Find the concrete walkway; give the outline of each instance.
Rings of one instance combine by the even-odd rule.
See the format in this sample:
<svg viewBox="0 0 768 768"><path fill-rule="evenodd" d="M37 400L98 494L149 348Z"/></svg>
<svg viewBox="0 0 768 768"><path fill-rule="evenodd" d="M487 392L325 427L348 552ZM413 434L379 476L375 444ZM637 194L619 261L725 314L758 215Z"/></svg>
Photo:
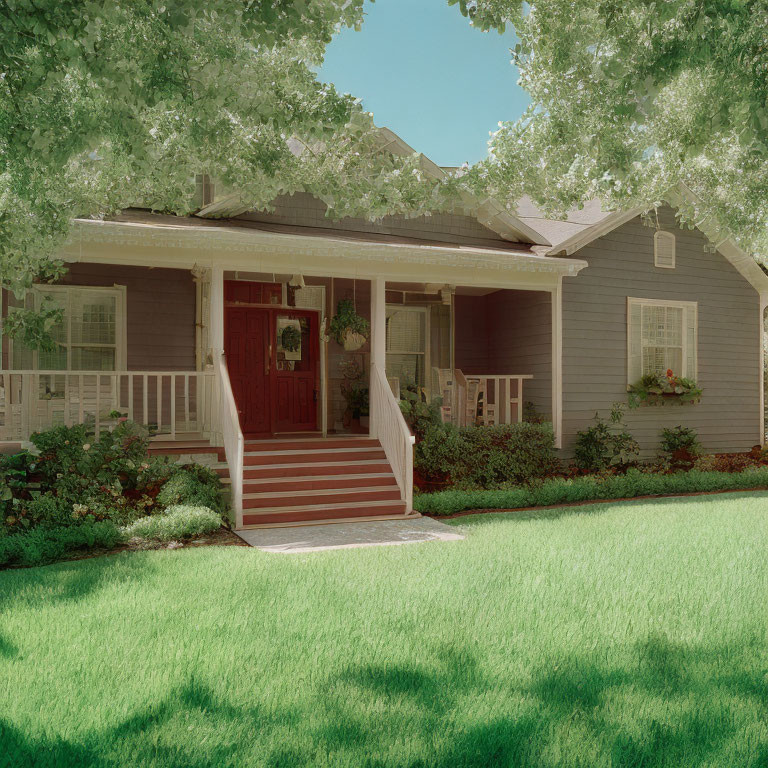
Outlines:
<svg viewBox="0 0 768 768"><path fill-rule="evenodd" d="M409 519L311 525L276 528L250 529L236 533L249 544L264 551L291 554L357 547L383 546L433 541L453 541L465 538L454 528L427 517Z"/></svg>

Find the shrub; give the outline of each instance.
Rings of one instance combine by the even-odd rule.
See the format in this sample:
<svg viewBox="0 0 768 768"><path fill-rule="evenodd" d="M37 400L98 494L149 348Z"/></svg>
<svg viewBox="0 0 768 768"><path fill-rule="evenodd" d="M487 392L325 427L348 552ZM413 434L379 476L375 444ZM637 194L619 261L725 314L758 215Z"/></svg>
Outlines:
<svg viewBox="0 0 768 768"><path fill-rule="evenodd" d="M124 535L129 538L134 537L163 541L189 538L194 536L215 532L221 525L221 516L208 508L182 505L170 507L162 513L142 518L122 529Z"/></svg>
<svg viewBox="0 0 768 768"><path fill-rule="evenodd" d="M560 465L555 453L553 432L549 424L522 423L507 425L457 428L447 424L430 424L415 448L415 467L424 478L431 480L443 480L449 478L453 483L465 486L497 487L506 483L525 484L548 476L560 471Z"/></svg>
<svg viewBox="0 0 768 768"><path fill-rule="evenodd" d="M594 500L628 498L639 496L727 490L740 490L768 487L768 467L759 467L737 473L693 471L683 473L669 474L647 473L631 467L624 475L614 475L603 477L588 476L568 479L558 478L548 480L537 486L507 490L473 491L450 490L432 494L422 494L414 497L414 507L421 513L435 515L446 515L468 510L497 509L544 506Z"/></svg>
<svg viewBox="0 0 768 768"><path fill-rule="evenodd" d="M77 526L55 527L56 528L40 527L27 531L0 537L0 566L15 565L31 566L51 563L79 550L99 548L111 549L123 540L122 534L116 525L110 521L87 522Z"/></svg>
<svg viewBox="0 0 768 768"><path fill-rule="evenodd" d="M696 430L679 425L672 428L663 428L661 435L661 449L670 468L675 471L692 469L697 458L701 453L701 447Z"/></svg>
<svg viewBox="0 0 768 768"><path fill-rule="evenodd" d="M577 468L582 471L599 471L611 468L622 470L637 463L639 455L639 445L626 428L623 422L623 404L614 402L608 422L599 415L595 412L594 425L583 431L578 432L574 453L574 458Z"/></svg>
<svg viewBox="0 0 768 768"><path fill-rule="evenodd" d="M206 507L218 512L223 512L226 506L221 493L221 481L216 472L207 467L195 464L188 464L181 466L175 466L172 474L157 495L156 500L158 504L164 507L168 507L180 504L197 507Z"/></svg>

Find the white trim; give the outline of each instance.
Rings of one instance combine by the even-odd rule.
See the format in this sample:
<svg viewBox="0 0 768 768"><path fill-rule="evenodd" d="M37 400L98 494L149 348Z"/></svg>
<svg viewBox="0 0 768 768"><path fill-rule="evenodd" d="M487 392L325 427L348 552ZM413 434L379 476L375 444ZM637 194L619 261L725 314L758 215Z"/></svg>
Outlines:
<svg viewBox="0 0 768 768"><path fill-rule="evenodd" d="M435 282L435 267L442 267L459 273L443 281L453 284L481 284L472 275L478 270L489 270L497 274L493 282L504 280L503 274L540 273L543 280L558 274L574 275L587 266L587 262L575 259L562 259L512 250L465 246L404 243L385 243L346 239L338 234L320 237L289 233L275 233L248 227L199 225L183 225L87 220L77 219L73 228L74 234L68 248L61 255L65 260L131 264L142 263L135 248L162 248L162 253L153 254L150 261L153 266L188 267L220 260L223 255L233 270L293 272L345 277L355 265L359 277L380 275L386 269L388 279L395 280L401 274L404 280L416 282ZM327 257L335 274L325 269L312 269L316 261ZM104 246L124 250L124 254L104 253Z"/></svg>
<svg viewBox="0 0 768 768"><path fill-rule="evenodd" d="M552 386L552 421L555 438L555 447L559 449L563 448L563 333L562 310L562 278L560 278L557 287L551 291L551 319L552 353L551 374Z"/></svg>
<svg viewBox="0 0 768 768"><path fill-rule="evenodd" d="M683 309L683 318L681 336L682 372L677 372L681 377L697 380L698 370L698 303L690 301L679 301L663 299L652 299L632 297L627 296L626 330L627 338L627 387L635 383L631 378L631 346L632 340L631 309L632 305L647 306L659 306ZM688 313L693 313L694 323L694 336L695 368L692 372L687 369L688 350L687 332L686 334ZM640 347L642 356L642 326L640 326L641 340Z"/></svg>
<svg viewBox="0 0 768 768"><path fill-rule="evenodd" d="M637 207L625 212L617 211L610 214L598 223L581 230L552 248L546 252L547 256L556 256L562 254L569 256L599 238L609 233L620 226L630 221L645 211L646 207Z"/></svg>

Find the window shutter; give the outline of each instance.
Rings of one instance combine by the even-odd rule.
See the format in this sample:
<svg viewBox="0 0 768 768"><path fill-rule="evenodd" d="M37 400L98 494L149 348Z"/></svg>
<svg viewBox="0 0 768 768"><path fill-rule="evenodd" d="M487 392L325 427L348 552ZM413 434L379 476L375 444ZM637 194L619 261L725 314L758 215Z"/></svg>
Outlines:
<svg viewBox="0 0 768 768"><path fill-rule="evenodd" d="M628 300L628 320L627 324L628 342L628 366L627 371L628 385L632 385L642 377L642 325L643 321L642 312L642 305L636 301Z"/></svg>
<svg viewBox="0 0 768 768"><path fill-rule="evenodd" d="M697 367L697 306L686 307L685 314L685 337L686 347L685 372L684 376L695 380L698 376Z"/></svg>
<svg viewBox="0 0 768 768"><path fill-rule="evenodd" d="M656 231L654 238L654 252L655 266L662 268L675 268L675 237L673 233L662 231Z"/></svg>

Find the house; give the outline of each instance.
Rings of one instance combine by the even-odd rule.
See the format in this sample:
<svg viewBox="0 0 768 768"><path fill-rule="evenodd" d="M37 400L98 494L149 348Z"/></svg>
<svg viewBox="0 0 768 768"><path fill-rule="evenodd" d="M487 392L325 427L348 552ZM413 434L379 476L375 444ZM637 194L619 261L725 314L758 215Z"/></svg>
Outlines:
<svg viewBox="0 0 768 768"><path fill-rule="evenodd" d="M751 257L705 222L698 231L678 228L671 208L660 209L650 222L641 210L608 214L595 202L562 221L549 221L526 199L513 214L495 202L465 199L453 212L417 218L389 217L375 223L357 219L329 220L323 202L303 193L277 198L270 213L245 209L235 195L210 195L195 216L181 218L132 209L109 221L79 220L62 255L70 269L59 285L41 287L26 298L27 307L49 293L65 310L55 352L29 351L3 337L0 379L0 442L17 443L53 424L87 422L99 432L121 415L151 426L157 450L181 453L218 453L231 482L237 528L347 519L382 519L412 514L412 438L399 409L397 393L407 387L443 399L443 416L459 423L507 423L522 420L524 405L551 420L558 448L568 457L578 431L615 401L626 401L628 386L647 372L670 368L697 381L705 392L699 404L638 408L627 419L646 453L654 451L661 427L680 423L696 428L707 452L744 451L764 437L762 319L768 293L768 278ZM370 324L370 339L331 337L338 302ZM410 153L414 150L384 128L387 151ZM446 172L424 158L424 171L438 176ZM19 304L6 294L2 317Z"/></svg>

